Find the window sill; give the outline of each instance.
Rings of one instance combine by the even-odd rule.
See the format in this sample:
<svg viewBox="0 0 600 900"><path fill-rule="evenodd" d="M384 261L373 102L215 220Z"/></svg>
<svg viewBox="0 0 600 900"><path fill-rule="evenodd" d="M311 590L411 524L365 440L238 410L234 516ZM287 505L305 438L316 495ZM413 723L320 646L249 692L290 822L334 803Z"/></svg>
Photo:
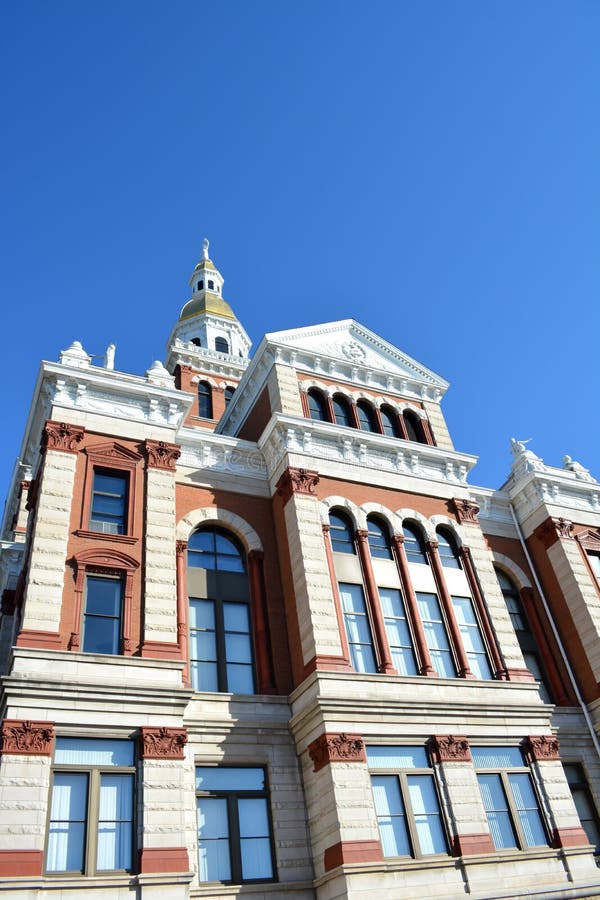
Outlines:
<svg viewBox="0 0 600 900"><path fill-rule="evenodd" d="M124 544L134 544L138 542L140 538L130 535L125 535L110 533L106 533L97 531L81 529L77 529L73 533L79 537L90 538Z"/></svg>

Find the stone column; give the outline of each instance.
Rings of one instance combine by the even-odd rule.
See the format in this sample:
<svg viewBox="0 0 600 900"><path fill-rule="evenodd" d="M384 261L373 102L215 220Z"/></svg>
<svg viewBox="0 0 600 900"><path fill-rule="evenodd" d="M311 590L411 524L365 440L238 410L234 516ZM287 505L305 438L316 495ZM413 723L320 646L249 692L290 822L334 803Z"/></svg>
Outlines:
<svg viewBox="0 0 600 900"><path fill-rule="evenodd" d="M258 683L258 692L262 694L276 694L268 626L263 566L264 556L263 551L251 550L248 554L248 564L254 628L253 633L256 655Z"/></svg>
<svg viewBox="0 0 600 900"><path fill-rule="evenodd" d="M144 628L141 655L165 658L180 658L177 629L178 614L176 576L175 469L181 451L177 445L147 439L145 443L147 458L145 508L145 531L144 612Z"/></svg>
<svg viewBox="0 0 600 900"><path fill-rule="evenodd" d="M82 427L48 420L44 428L42 440L43 460L38 478L35 522L31 533L30 556L25 587L22 626L17 641L18 646L61 649L61 641L59 632L68 541L70 532L71 512L78 447L85 435Z"/></svg>
<svg viewBox="0 0 600 900"><path fill-rule="evenodd" d="M11 849L0 849L0 878L42 876L43 864L52 755L54 740L54 726L53 722L9 720L2 722L2 759L0 769L0 846Z"/></svg>

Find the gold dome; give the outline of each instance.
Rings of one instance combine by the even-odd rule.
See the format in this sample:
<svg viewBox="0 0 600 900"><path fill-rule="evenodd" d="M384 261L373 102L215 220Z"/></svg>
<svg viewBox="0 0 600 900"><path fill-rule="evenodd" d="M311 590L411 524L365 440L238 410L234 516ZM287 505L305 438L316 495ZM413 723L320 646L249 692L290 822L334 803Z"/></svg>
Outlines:
<svg viewBox="0 0 600 900"><path fill-rule="evenodd" d="M237 319L228 303L219 295L210 291L206 291L200 296L194 297L187 302L183 308L180 315L180 321L202 313L213 314L232 319Z"/></svg>

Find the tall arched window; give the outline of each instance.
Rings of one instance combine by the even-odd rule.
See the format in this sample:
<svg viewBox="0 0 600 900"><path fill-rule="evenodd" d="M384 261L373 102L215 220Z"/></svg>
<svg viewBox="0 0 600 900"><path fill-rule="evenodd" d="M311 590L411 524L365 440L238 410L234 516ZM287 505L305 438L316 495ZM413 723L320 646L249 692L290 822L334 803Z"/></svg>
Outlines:
<svg viewBox="0 0 600 900"><path fill-rule="evenodd" d="M504 571L496 568L495 572L523 655L526 666L533 676L538 684L541 698L547 703L552 703L547 676L545 672L537 643L531 630L527 616L521 600L519 589Z"/></svg>
<svg viewBox="0 0 600 900"><path fill-rule="evenodd" d="M357 403L357 411L360 428L365 431L372 432L377 432L379 431L376 420L375 412L372 404L365 400L360 399Z"/></svg>
<svg viewBox="0 0 600 900"><path fill-rule="evenodd" d="M236 538L226 530L213 526L206 526L191 534L188 544L188 567L187 578L190 595L190 661L192 685L198 691L242 693L249 694L255 692L251 629L250 593L244 551Z"/></svg>
<svg viewBox="0 0 600 900"><path fill-rule="evenodd" d="M382 406L380 412L384 433L387 436L399 438L401 436L398 424L398 420L396 412L389 406Z"/></svg>
<svg viewBox="0 0 600 900"><path fill-rule="evenodd" d="M354 427L351 409L349 401L343 396L337 393L332 399L332 403L335 417L336 424L348 427Z"/></svg>
<svg viewBox="0 0 600 900"><path fill-rule="evenodd" d="M446 529L437 527L436 532L438 543L438 550L442 566L449 568L456 568L460 569L461 567L455 540L453 535Z"/></svg>
<svg viewBox="0 0 600 900"><path fill-rule="evenodd" d="M412 411L405 411L403 414L403 418L407 434L409 440L421 443L424 443L424 436L422 426L419 418Z"/></svg>
<svg viewBox="0 0 600 900"><path fill-rule="evenodd" d="M212 396L212 389L210 383L201 380L198 384L198 400L199 416L205 418L212 419L213 415Z"/></svg>
<svg viewBox="0 0 600 900"><path fill-rule="evenodd" d="M421 530L418 526L409 523L403 525L404 547L408 562L428 565L428 561L425 549L424 541Z"/></svg>
<svg viewBox="0 0 600 900"><path fill-rule="evenodd" d="M323 393L317 389L311 388L307 393L308 406L311 419L318 421L329 421L329 417L327 409L327 404Z"/></svg>
<svg viewBox="0 0 600 900"><path fill-rule="evenodd" d="M235 392L235 388L231 386L227 386L224 391L224 395L225 407L227 407L233 396Z"/></svg>
<svg viewBox="0 0 600 900"><path fill-rule="evenodd" d="M229 354L229 346L228 342L225 338L221 337L217 337L215 340L215 350L222 353Z"/></svg>
<svg viewBox="0 0 600 900"><path fill-rule="evenodd" d="M370 515L367 519L368 533L368 541L370 552L372 557L376 558L393 559L390 541L389 530L383 521Z"/></svg>
<svg viewBox="0 0 600 900"><path fill-rule="evenodd" d="M334 552L354 554L356 553L354 538L354 529L351 520L343 513L337 510L330 512L329 517L331 544Z"/></svg>

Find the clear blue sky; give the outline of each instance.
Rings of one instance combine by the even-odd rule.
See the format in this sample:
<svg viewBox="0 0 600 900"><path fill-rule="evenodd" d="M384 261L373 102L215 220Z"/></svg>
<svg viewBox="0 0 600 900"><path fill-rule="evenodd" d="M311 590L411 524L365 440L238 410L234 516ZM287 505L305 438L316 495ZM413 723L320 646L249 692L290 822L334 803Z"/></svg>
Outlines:
<svg viewBox="0 0 600 900"><path fill-rule="evenodd" d="M498 487L510 469L509 437L533 438L532 449L553 465L567 452L600 477L600 418L596 399L600 280L600 4L595 0L371 0L232 0L161 2L154 0L3 0L0 13L0 52L3 138L0 144L4 433L0 493L3 497L19 446L40 358L53 360L74 338L98 355L114 340L117 368L141 374L163 351L171 327L188 295L187 279L201 252L202 236L211 238L211 255L225 276L225 295L257 345L263 332L349 317L356 318L452 382L443 407L458 449L481 455L470 482Z"/></svg>

